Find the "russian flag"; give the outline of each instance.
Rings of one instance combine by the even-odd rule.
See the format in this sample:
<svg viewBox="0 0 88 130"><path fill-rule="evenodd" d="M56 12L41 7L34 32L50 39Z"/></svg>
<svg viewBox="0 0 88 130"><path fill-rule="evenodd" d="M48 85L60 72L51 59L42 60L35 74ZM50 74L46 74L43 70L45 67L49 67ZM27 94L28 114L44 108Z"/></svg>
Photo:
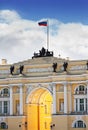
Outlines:
<svg viewBox="0 0 88 130"><path fill-rule="evenodd" d="M39 22L38 25L41 26L47 26L47 21L41 21L43 22Z"/></svg>

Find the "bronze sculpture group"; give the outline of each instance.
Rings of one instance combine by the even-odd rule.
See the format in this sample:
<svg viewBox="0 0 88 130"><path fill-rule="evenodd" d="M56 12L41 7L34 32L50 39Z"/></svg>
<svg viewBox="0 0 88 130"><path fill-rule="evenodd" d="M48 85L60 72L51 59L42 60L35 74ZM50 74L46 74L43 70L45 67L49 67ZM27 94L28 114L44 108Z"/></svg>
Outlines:
<svg viewBox="0 0 88 130"><path fill-rule="evenodd" d="M13 64L11 67L10 65L10 73L12 76L15 68ZM23 73L24 65L20 65L19 69L19 73L22 74L23 74L22 71Z"/></svg>
<svg viewBox="0 0 88 130"><path fill-rule="evenodd" d="M49 51L49 50L44 48L43 46L41 50L39 50L39 53L35 53L34 51L34 56L32 58L45 57L53 56L53 51Z"/></svg>

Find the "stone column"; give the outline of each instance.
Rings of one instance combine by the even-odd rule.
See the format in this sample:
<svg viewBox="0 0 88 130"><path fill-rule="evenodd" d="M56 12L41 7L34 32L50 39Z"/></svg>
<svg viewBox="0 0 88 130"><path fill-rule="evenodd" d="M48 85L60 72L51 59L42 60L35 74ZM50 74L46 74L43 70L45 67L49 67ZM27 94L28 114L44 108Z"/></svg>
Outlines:
<svg viewBox="0 0 88 130"><path fill-rule="evenodd" d="M20 115L23 115L23 94L22 85L19 85L20 89Z"/></svg>
<svg viewBox="0 0 88 130"><path fill-rule="evenodd" d="M84 110L86 113L86 98L84 98Z"/></svg>
<svg viewBox="0 0 88 130"><path fill-rule="evenodd" d="M52 85L53 87L53 114L56 114L56 84L53 83Z"/></svg>
<svg viewBox="0 0 88 130"><path fill-rule="evenodd" d="M74 110L76 113L76 99L74 97Z"/></svg>
<svg viewBox="0 0 88 130"><path fill-rule="evenodd" d="M87 83L87 114L88 112L88 81Z"/></svg>
<svg viewBox="0 0 88 130"><path fill-rule="evenodd" d="M4 114L4 101L2 101L2 114Z"/></svg>
<svg viewBox="0 0 88 130"><path fill-rule="evenodd" d="M12 85L10 85L10 115L13 115L13 96Z"/></svg>
<svg viewBox="0 0 88 130"><path fill-rule="evenodd" d="M65 82L64 85L64 113L67 113L67 87Z"/></svg>
<svg viewBox="0 0 88 130"><path fill-rule="evenodd" d="M72 111L72 85L70 83L70 109L69 110L71 114Z"/></svg>
<svg viewBox="0 0 88 130"><path fill-rule="evenodd" d="M77 104L78 102L78 113L80 110L80 99L78 97L77 101L78 100Z"/></svg>

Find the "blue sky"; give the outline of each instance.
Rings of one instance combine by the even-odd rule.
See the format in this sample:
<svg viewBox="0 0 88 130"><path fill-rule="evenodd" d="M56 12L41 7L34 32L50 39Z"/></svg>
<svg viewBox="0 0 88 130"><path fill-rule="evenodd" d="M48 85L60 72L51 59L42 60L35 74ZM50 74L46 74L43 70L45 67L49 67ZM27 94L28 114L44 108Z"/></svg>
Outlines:
<svg viewBox="0 0 88 130"><path fill-rule="evenodd" d="M49 19L49 49L53 51L54 51L54 56L58 57L60 53L62 58L70 57L70 59L74 60L87 59L88 61L88 0L0 0L0 59L7 59L9 63L11 63L29 59L33 56L34 51L37 52L43 47L41 46L47 47L46 44L47 43L46 39L46 27L39 27L37 22Z"/></svg>
<svg viewBox="0 0 88 130"><path fill-rule="evenodd" d="M0 9L8 9L15 10L19 13L20 13L21 16L25 18L34 20L38 20L42 18L53 18L61 20L59 21L68 22L81 22L85 24L88 24L88 0L0 0Z"/></svg>

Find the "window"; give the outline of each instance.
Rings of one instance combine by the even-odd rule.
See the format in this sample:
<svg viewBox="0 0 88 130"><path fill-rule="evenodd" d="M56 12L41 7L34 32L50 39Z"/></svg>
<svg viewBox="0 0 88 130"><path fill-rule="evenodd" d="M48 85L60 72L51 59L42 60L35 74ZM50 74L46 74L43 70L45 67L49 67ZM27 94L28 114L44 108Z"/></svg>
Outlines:
<svg viewBox="0 0 88 130"><path fill-rule="evenodd" d="M76 111L78 111L78 100L76 98Z"/></svg>
<svg viewBox="0 0 88 130"><path fill-rule="evenodd" d="M0 101L0 114L4 115L2 114L8 114L9 112L9 101Z"/></svg>
<svg viewBox="0 0 88 130"><path fill-rule="evenodd" d="M7 129L8 127L5 122L2 122L0 125L2 129Z"/></svg>
<svg viewBox="0 0 88 130"><path fill-rule="evenodd" d="M0 115L2 112L2 101L0 101Z"/></svg>
<svg viewBox="0 0 88 130"><path fill-rule="evenodd" d="M74 123L74 128L86 128L86 124L82 121L80 120Z"/></svg>
<svg viewBox="0 0 88 130"><path fill-rule="evenodd" d="M6 101L4 101L4 113L8 113L8 102Z"/></svg>
<svg viewBox="0 0 88 130"><path fill-rule="evenodd" d="M80 111L84 111L84 99L80 99Z"/></svg>
<svg viewBox="0 0 88 130"><path fill-rule="evenodd" d="M9 93L7 88L3 89L3 94L8 94Z"/></svg>
<svg viewBox="0 0 88 130"><path fill-rule="evenodd" d="M76 89L75 94L86 94L87 92L87 88L85 86L81 85L77 88Z"/></svg>
<svg viewBox="0 0 88 130"><path fill-rule="evenodd" d="M76 100L75 104L76 110L76 112L86 112L87 110L87 99L85 98L79 99L81 98L77 98L74 100Z"/></svg>
<svg viewBox="0 0 88 130"><path fill-rule="evenodd" d="M9 96L9 89L6 88L2 90L1 89L0 96Z"/></svg>

